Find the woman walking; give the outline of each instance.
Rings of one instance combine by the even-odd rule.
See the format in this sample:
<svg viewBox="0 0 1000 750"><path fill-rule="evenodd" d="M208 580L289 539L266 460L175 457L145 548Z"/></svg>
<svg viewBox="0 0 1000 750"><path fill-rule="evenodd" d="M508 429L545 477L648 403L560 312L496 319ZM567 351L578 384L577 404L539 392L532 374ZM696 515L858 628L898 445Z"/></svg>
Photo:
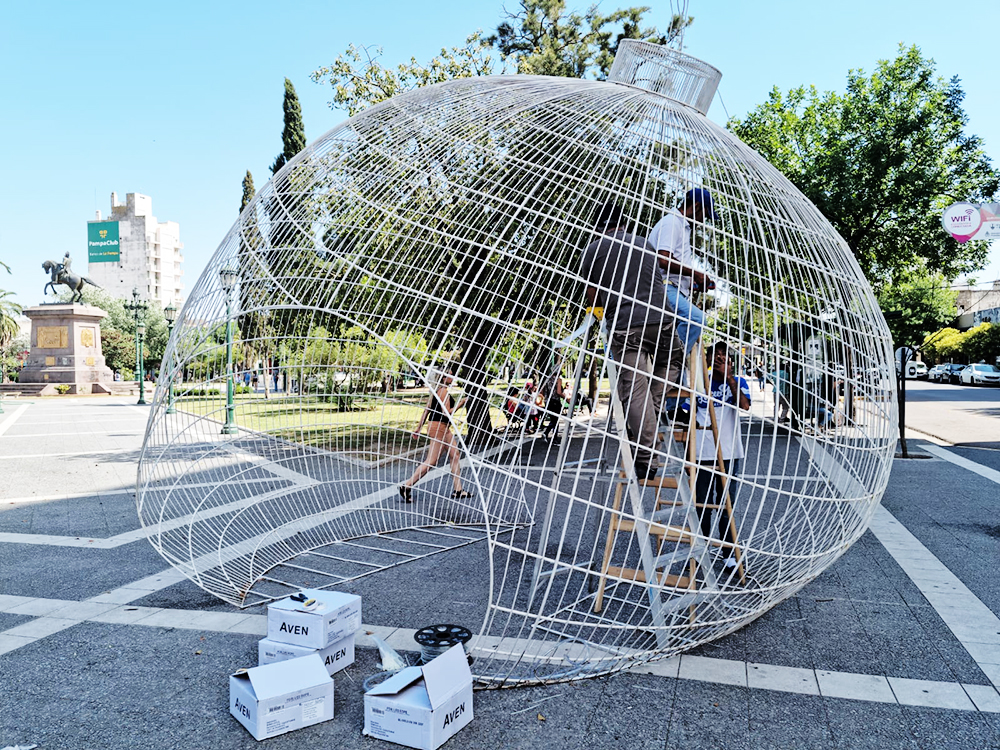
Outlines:
<svg viewBox="0 0 1000 750"><path fill-rule="evenodd" d="M407 480L398 487L401 498L407 502L412 502L412 487L436 465L443 451L447 448L449 456L454 491L451 497L457 499L468 499L474 496L462 488L460 469L460 453L450 426L450 417L458 409L463 407L467 400L463 399L457 403L447 390L455 378L447 371L440 376L433 375L429 379L430 396L413 435L418 436L425 422L427 423L427 434L430 444L424 460Z"/></svg>

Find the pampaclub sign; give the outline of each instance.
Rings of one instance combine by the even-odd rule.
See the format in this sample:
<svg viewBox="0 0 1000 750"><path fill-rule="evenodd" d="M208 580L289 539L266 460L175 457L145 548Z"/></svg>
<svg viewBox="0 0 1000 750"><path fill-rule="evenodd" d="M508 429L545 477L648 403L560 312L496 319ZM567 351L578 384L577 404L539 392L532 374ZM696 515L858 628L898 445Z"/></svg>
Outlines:
<svg viewBox="0 0 1000 750"><path fill-rule="evenodd" d="M119 222L102 222L100 223L88 223L88 263L111 262L120 262Z"/></svg>
<svg viewBox="0 0 1000 750"><path fill-rule="evenodd" d="M964 243L970 240L989 240L1000 239L1000 203L978 204L964 202L953 204L946 209L942 216L942 222L944 229L960 243Z"/></svg>

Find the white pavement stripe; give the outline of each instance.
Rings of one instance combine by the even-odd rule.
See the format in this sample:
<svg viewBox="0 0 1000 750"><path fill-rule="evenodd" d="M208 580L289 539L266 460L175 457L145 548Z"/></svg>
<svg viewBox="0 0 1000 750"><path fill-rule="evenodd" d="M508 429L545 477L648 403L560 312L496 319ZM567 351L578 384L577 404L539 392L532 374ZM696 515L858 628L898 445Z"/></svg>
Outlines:
<svg viewBox="0 0 1000 750"><path fill-rule="evenodd" d="M152 526L122 533L109 538L94 538L83 536L63 536L41 535L11 532L0 532L0 543L30 544L42 546L84 547L102 549L112 549L188 525L195 518L203 520L251 507L256 504L316 486L318 482L308 485L297 484L279 488L263 494L241 499L215 507L207 511L191 514ZM390 491L386 489L383 494Z"/></svg>
<svg viewBox="0 0 1000 750"><path fill-rule="evenodd" d="M112 449L78 452L37 454L25 455L0 455L0 460L7 459L14 459L16 460L25 459L49 458L82 456L93 455L100 455L115 454L133 452L138 452L139 446L133 448L117 449Z"/></svg>
<svg viewBox="0 0 1000 750"><path fill-rule="evenodd" d="M956 710L1000 713L1000 693L989 686L918 680L807 669L685 655L635 666L631 672L783 692ZM128 602L113 603L103 595L84 602L16 597L0 597L0 611L21 614L32 612L45 613L42 617L0 633L0 654L16 650L37 640L82 622L91 622L130 626L163 627L262 636L267 632L267 616L241 613L128 606ZM368 633L376 634L395 649L413 650L415 629L386 627L363 624L357 635L356 645L367 648L377 646ZM159 585L155 576L132 585L140 596L150 592L141 589Z"/></svg>
<svg viewBox="0 0 1000 750"><path fill-rule="evenodd" d="M0 423L0 437L20 418L29 407L29 404L23 404L7 414Z"/></svg>
<svg viewBox="0 0 1000 750"><path fill-rule="evenodd" d="M956 454L949 450L935 445L926 445L921 447L936 456L977 474L996 483L1000 483L1000 472L972 461Z"/></svg>
<svg viewBox="0 0 1000 750"><path fill-rule="evenodd" d="M878 506L869 528L925 597L955 636L995 686L1000 686L1000 619L985 605L912 534L883 507Z"/></svg>
<svg viewBox="0 0 1000 750"><path fill-rule="evenodd" d="M85 437L110 436L113 433L107 432L103 432L99 433L92 431L63 432L21 433L0 436L13 440L17 440L29 438L40 438ZM117 437L127 437L142 436L145 432L123 432L115 430L112 436Z"/></svg>
<svg viewBox="0 0 1000 750"><path fill-rule="evenodd" d="M0 495L0 505L64 500L85 499L100 496L122 495L135 495L135 489L130 487L125 489L97 489L91 492L30 496L11 498L4 498ZM181 484L172 486L172 491L220 487L218 482L204 482L200 483ZM261 478L257 479L236 480L226 479L226 485L238 485L261 484L284 480L278 479Z"/></svg>

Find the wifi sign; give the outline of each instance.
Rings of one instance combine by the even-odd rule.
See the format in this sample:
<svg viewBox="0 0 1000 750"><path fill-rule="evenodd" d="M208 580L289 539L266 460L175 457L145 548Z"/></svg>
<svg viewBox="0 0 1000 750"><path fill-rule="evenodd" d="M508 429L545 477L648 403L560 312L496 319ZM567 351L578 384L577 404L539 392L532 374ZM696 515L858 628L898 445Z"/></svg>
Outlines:
<svg viewBox="0 0 1000 750"><path fill-rule="evenodd" d="M957 203L947 208L942 215L942 224L945 230L950 234L960 243L966 242L974 237L981 227L982 219L979 206L968 203Z"/></svg>

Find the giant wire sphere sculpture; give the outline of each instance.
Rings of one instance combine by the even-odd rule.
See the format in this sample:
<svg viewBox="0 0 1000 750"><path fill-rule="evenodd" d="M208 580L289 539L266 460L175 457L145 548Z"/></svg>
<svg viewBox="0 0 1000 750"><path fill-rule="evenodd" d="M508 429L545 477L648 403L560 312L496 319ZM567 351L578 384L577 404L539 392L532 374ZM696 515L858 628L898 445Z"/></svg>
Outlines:
<svg viewBox="0 0 1000 750"><path fill-rule="evenodd" d="M890 337L875 300L847 246L812 204L760 156L704 117L720 74L700 61L649 43L624 42L607 83L521 75L461 79L399 95L357 115L320 138L280 171L243 212L192 291L168 345L138 473L138 514L159 554L205 590L240 607L267 602L307 586L361 592L367 623L407 629L449 621L471 626L475 677L488 687L554 681L602 674L679 652L737 630L814 579L863 534L887 482L895 442ZM661 473L650 482L634 470L638 436L629 434L616 387L622 377L646 373L647 362L616 362L606 342L610 324L587 313L581 253L596 237L594 214L606 201L621 204L626 231L643 236L693 188L710 190L718 220L694 223L695 265L716 281L716 290L693 298L706 315L702 336L665 389L681 401L654 448ZM691 420L687 397L710 389L704 351L718 340L727 343L735 368L766 372L763 388L748 374L751 408L738 410L740 469L718 453L720 426L736 409L720 402ZM414 483L407 503L398 487L428 455L428 439L413 432L429 403L448 416L434 428L445 460ZM449 369L468 403L451 413L444 407ZM176 413L166 414L166 384L173 381ZM448 447L453 444L462 465L453 477ZM550 397L557 374L565 387L561 399ZM706 494L698 487L708 479L724 491ZM524 398L528 380L546 396Z"/></svg>

